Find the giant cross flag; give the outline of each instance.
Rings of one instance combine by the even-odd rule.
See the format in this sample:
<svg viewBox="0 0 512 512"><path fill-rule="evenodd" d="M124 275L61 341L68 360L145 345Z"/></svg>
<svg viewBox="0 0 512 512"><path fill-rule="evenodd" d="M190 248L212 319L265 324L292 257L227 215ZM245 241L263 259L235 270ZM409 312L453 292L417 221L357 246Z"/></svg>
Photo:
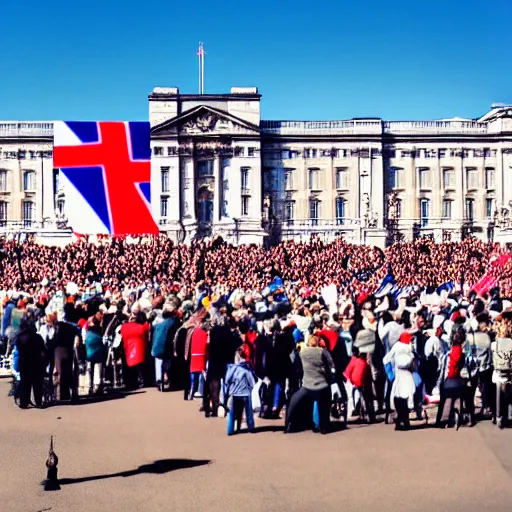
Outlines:
<svg viewBox="0 0 512 512"><path fill-rule="evenodd" d="M65 193L65 212L70 227L77 233L123 235L158 234L158 228L151 214L150 199L150 122L56 122L54 126L54 166L60 170L60 177Z"/></svg>

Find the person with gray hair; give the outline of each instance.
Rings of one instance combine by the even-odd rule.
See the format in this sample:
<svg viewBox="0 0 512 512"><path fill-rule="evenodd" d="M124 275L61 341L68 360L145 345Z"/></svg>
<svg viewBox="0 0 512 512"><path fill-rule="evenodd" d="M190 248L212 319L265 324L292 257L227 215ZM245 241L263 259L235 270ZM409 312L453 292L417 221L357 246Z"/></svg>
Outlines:
<svg viewBox="0 0 512 512"><path fill-rule="evenodd" d="M172 302L166 302L163 307L162 312L162 321L153 323L151 330L151 344L152 342L151 354L155 359L155 384L160 391L164 391L166 384L170 385L170 380L171 362L174 350L173 343L174 338L180 323L177 313L176 303Z"/></svg>

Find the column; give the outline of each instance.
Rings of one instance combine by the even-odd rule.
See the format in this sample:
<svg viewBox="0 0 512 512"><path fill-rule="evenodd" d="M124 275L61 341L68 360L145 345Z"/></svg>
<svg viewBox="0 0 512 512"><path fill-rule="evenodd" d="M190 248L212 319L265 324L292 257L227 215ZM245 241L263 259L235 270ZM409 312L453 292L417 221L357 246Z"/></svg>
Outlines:
<svg viewBox="0 0 512 512"><path fill-rule="evenodd" d="M214 157L213 171L214 175L214 194L213 217L213 223L217 223L220 219L220 215L221 207L220 203L222 200L222 191L220 169L220 159L217 153Z"/></svg>
<svg viewBox="0 0 512 512"><path fill-rule="evenodd" d="M195 223L196 218L195 203L195 190L196 186L194 168L194 161L192 157L183 157L181 162L183 175L183 191L184 189L182 210L184 218Z"/></svg>
<svg viewBox="0 0 512 512"><path fill-rule="evenodd" d="M371 192L372 190L371 199L371 208L377 215L377 227L381 229L384 225L385 208L384 206L387 199L385 194L384 179L383 150L382 146L378 148L375 148L379 153L373 162L371 155L370 160Z"/></svg>

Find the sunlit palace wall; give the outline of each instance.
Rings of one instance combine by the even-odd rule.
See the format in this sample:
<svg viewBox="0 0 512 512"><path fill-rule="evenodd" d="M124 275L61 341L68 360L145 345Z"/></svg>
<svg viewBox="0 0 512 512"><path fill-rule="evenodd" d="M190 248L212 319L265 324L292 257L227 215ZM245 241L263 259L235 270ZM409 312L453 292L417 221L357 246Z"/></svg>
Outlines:
<svg viewBox="0 0 512 512"><path fill-rule="evenodd" d="M340 236L357 243L387 244L420 236L432 237L436 240L458 240L469 235L512 243L512 227L509 213L512 206L512 106L494 105L487 114L474 119L457 118L429 121L385 121L375 118L332 121L285 121L260 119L261 96L256 88L232 88L229 94L181 94L177 88L156 87L148 97L152 155L151 202L153 214L162 231L180 242L219 234L235 243L272 243L284 239L306 240L314 233L327 240ZM0 230L5 233L25 231L54 236L69 232L64 213L65 192L52 165L53 127L52 122L33 122L1 121L0 126Z"/></svg>

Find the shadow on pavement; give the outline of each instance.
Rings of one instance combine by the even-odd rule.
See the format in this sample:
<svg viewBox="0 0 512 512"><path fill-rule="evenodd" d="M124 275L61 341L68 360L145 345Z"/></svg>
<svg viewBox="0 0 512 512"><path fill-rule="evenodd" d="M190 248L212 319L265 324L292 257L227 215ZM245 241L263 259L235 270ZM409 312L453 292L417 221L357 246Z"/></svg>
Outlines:
<svg viewBox="0 0 512 512"><path fill-rule="evenodd" d="M164 459L155 461L153 463L142 465L135 469L116 473L97 475L75 478L67 478L59 479L59 483L61 486L92 481L121 477L129 477L141 474L150 474L161 475L173 471L211 464L211 460L177 459Z"/></svg>
<svg viewBox="0 0 512 512"><path fill-rule="evenodd" d="M56 405L69 405L76 406L97 403L120 399L124 398L131 395L143 394L147 392L143 390L136 391L114 391L101 395L81 395L77 402L66 401L56 402L55 406Z"/></svg>

